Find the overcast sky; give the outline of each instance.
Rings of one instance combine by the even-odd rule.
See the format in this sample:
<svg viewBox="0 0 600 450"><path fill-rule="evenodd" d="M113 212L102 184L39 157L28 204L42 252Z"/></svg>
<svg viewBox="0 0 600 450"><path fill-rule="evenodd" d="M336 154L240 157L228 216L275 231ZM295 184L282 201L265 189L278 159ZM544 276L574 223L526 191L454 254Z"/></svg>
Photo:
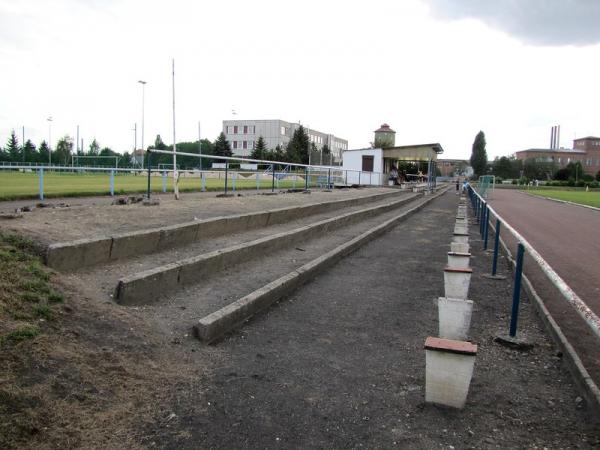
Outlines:
<svg viewBox="0 0 600 450"><path fill-rule="evenodd" d="M486 133L489 159L531 147L549 147L551 125L561 125L561 146L572 147L572 138L599 134L600 74L600 0L394 0L348 1L222 0L218 1L57 0L0 0L0 144L4 146L12 128L38 144L48 137L48 117L52 115L52 141L66 134L74 136L78 124L86 149L93 138L119 152L134 149L134 123L138 123L138 147L141 139L141 80L146 80L145 145L150 144L159 133L167 144L172 142L171 60L175 58L177 141L197 139L200 120L203 138L216 139L223 120L234 118L295 120L311 127L349 140L349 148L367 147L380 123L386 122L396 130L397 145L440 142L447 158L469 158L474 137L480 129Z"/></svg>

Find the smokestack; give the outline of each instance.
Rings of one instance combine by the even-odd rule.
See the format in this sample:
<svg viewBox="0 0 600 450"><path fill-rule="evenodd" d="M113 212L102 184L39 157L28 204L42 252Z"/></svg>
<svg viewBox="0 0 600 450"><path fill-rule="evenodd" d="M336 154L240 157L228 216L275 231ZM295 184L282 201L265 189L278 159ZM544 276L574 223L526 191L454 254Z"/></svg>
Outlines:
<svg viewBox="0 0 600 450"><path fill-rule="evenodd" d="M557 149L561 148L560 147L560 125L558 125L557 130L556 148Z"/></svg>
<svg viewBox="0 0 600 450"><path fill-rule="evenodd" d="M551 134L550 149L553 149L554 147L554 135L555 129L553 125L551 128Z"/></svg>

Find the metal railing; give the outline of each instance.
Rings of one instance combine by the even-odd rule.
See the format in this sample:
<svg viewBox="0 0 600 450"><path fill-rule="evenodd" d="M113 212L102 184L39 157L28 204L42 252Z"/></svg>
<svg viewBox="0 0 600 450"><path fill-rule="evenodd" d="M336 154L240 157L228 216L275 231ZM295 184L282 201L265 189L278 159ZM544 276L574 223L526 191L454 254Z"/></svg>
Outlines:
<svg viewBox="0 0 600 450"><path fill-rule="evenodd" d="M273 191L280 188L280 184L292 189L301 188L305 189L317 187L324 188L331 188L335 185L360 185L383 186L387 184L387 175L377 172L368 172L342 169L338 166L309 165L276 161L258 160L235 157L226 157L177 152L180 156L193 156L200 158L225 161L224 169L203 170L198 168L177 170L178 173L188 174L201 179L197 189L204 192L207 188L207 179L224 177L224 184L217 188L224 189L226 194L229 190L244 189L252 189L247 182L240 186L242 178L246 180L253 174L256 179L256 190L269 188ZM95 166L87 167L41 163L39 165L16 163L0 164L0 171L35 172L38 177L37 196L43 201L52 182L47 179L47 173L64 173L83 174L104 173L108 175L105 191L100 185L96 191L81 192L81 195L97 195L105 192L112 196L115 196L115 177L120 174L129 174L146 175L154 178L162 176L162 192L167 192L167 178L176 171L151 165L151 158L153 153L173 154L173 151L153 150L148 154L151 169L132 168L120 167L122 168ZM256 171L236 168L237 164L254 163L268 167L267 171L258 167ZM132 192L149 191L147 187L141 186ZM66 192L52 195L72 195L72 192ZM152 182L154 191L160 190ZM272 182L267 187L267 177ZM36 195L34 190L30 195Z"/></svg>
<svg viewBox="0 0 600 450"><path fill-rule="evenodd" d="M470 185L468 188L473 207L480 226L480 231L484 240L484 248L487 248L487 238L490 215L494 216L497 222L496 229L496 241L494 247L494 255L492 272L494 276L497 265L497 249L500 236L499 230L501 226L507 230L518 242L519 246L517 256L521 255L521 265L517 264L517 270L522 271L522 254L525 250L529 256L536 262L543 273L558 290L567 301L583 319L597 337L600 337L600 319L560 276L556 272L543 258L528 241L506 222ZM511 332L513 329L512 320L511 322ZM516 275L520 278L520 272Z"/></svg>

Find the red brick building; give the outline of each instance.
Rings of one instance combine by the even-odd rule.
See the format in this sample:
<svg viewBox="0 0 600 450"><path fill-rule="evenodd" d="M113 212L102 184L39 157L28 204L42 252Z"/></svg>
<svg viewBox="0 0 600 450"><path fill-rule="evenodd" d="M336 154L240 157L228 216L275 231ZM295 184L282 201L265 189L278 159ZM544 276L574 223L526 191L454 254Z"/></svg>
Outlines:
<svg viewBox="0 0 600 450"><path fill-rule="evenodd" d="M594 175L600 171L600 138L591 136L577 139L574 140L574 150L585 151L585 158L582 162L582 165L586 174Z"/></svg>
<svg viewBox="0 0 600 450"><path fill-rule="evenodd" d="M600 171L600 138L590 136L573 140L573 149L567 149L563 148L557 149L528 149L516 152L516 158L521 160L530 159L534 159L541 162L554 162L560 169L572 162L580 162L586 174L595 175Z"/></svg>

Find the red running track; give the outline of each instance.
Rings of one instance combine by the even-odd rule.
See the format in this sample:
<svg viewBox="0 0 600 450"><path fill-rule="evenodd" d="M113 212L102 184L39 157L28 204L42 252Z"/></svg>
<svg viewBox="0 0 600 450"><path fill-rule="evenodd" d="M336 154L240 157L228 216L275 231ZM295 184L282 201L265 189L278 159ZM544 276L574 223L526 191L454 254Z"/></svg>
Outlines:
<svg viewBox="0 0 600 450"><path fill-rule="evenodd" d="M589 307L596 315L600 316L600 211L575 205L558 202L534 196L512 189L497 189L492 193L489 203L496 212L531 244L546 261ZM600 386L600 340L541 272L534 261L526 258L524 270L543 300L552 315L576 350L595 383ZM516 247L509 250L516 255Z"/></svg>

